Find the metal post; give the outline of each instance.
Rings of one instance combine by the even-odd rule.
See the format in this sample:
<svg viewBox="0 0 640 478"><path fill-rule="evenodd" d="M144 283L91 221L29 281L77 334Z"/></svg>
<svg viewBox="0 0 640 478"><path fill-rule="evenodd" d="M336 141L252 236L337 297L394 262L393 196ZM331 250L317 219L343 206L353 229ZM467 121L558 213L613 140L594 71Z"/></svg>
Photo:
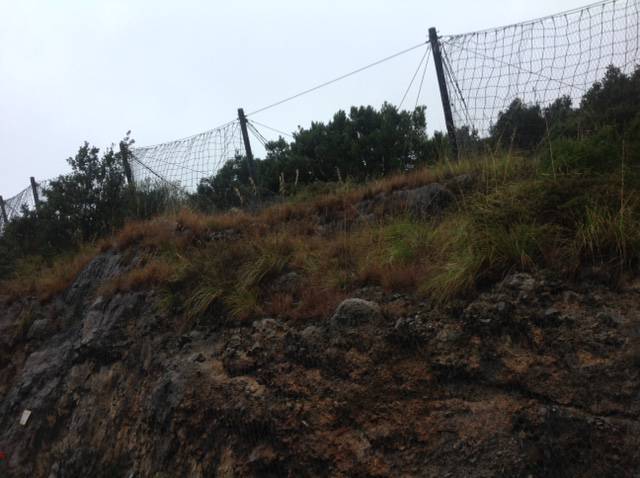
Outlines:
<svg viewBox="0 0 640 478"><path fill-rule="evenodd" d="M129 157L130 151L128 145L125 141L121 141L119 145L121 158L126 179L127 179L127 183L132 190L135 186L132 173L129 161Z"/></svg>
<svg viewBox="0 0 640 478"><path fill-rule="evenodd" d="M449 140L454 158L457 159L459 154L454 124L449 95L446 83L442 59L440 48L440 44L436 30L437 29L433 27L429 29L429 39L431 44L438 82Z"/></svg>
<svg viewBox="0 0 640 478"><path fill-rule="evenodd" d="M5 203L3 198L0 194L0 210L2 217L3 223L5 226L8 222L8 217L6 212Z"/></svg>
<svg viewBox="0 0 640 478"><path fill-rule="evenodd" d="M257 186L255 174L255 170L252 151L248 134L247 125L247 120L243 108L238 108L238 117L240 124L246 155L246 159L250 177L253 181L255 186Z"/></svg>
<svg viewBox="0 0 640 478"><path fill-rule="evenodd" d="M40 205L39 196L37 188L37 184L34 177L30 177L31 186L35 205L36 211L39 209Z"/></svg>

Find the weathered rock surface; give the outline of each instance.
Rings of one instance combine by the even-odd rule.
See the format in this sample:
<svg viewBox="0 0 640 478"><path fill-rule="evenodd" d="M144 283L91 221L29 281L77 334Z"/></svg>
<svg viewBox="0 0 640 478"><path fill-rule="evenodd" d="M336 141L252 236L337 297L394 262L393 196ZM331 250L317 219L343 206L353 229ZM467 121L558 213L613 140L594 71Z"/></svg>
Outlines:
<svg viewBox="0 0 640 478"><path fill-rule="evenodd" d="M335 313L331 319L332 324L336 326L354 326L361 325L368 322L374 322L378 321L382 318L382 314L379 305L373 302L357 298L351 298L343 301L338 307Z"/></svg>
<svg viewBox="0 0 640 478"><path fill-rule="evenodd" d="M472 300L441 310L408 295L389 296L380 290L365 290L359 297L373 298L380 304L353 298L342 303L333 317L315 323L267 318L248 323L211 324L180 334L177 319L160 312L153 293L121 294L107 300L92 295L101 279L121 267L116 256L107 254L94 262L62 300L43 305L30 301L0 308L0 451L6 454L10 477L223 477L384 476L635 477L640 475L640 294L634 289L615 292L599 287L564 284L538 275L516 274ZM32 411L26 426L19 423L24 409Z"/></svg>

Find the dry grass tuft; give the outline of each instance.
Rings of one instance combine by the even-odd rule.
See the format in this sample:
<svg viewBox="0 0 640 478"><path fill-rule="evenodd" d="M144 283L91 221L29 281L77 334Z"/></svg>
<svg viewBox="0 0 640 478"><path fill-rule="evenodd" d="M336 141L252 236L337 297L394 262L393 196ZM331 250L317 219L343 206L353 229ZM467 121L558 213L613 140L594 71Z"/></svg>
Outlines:
<svg viewBox="0 0 640 478"><path fill-rule="evenodd" d="M95 247L85 247L72 256L61 256L48 266L40 261L25 261L19 266L14 279L3 282L0 288L3 292L3 298L10 303L25 297L34 297L45 303L69 288L79 274L97 254L99 249Z"/></svg>
<svg viewBox="0 0 640 478"><path fill-rule="evenodd" d="M117 293L151 288L165 284L175 275L175 267L168 263L157 258L153 258L144 265L135 268L117 277L102 285L98 289L97 294L106 297L111 297Z"/></svg>
<svg viewBox="0 0 640 478"><path fill-rule="evenodd" d="M265 311L268 315L279 318L289 318L291 313L294 308L294 296L290 293L277 293L270 297L269 302L265 306Z"/></svg>
<svg viewBox="0 0 640 478"><path fill-rule="evenodd" d="M176 223L169 218L164 217L151 220L130 222L126 224L114 237L111 246L121 251L135 246L146 247L157 247L162 244L167 244L173 241L175 237Z"/></svg>
<svg viewBox="0 0 640 478"><path fill-rule="evenodd" d="M344 300L349 297L348 291L338 290L331 288L324 288L321 286L311 286L302 290L299 300L294 309L289 312L289 318L296 320L325 319L331 317L338 305Z"/></svg>

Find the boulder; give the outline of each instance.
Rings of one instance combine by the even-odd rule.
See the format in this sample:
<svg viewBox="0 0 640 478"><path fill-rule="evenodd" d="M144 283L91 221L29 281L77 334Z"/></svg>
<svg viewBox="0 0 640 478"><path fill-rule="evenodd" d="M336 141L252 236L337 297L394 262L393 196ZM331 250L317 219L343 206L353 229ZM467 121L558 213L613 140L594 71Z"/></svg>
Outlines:
<svg viewBox="0 0 640 478"><path fill-rule="evenodd" d="M380 307L376 303L356 298L351 298L345 300L339 305L331 319L331 323L336 326L357 326L369 322L380 320L383 316Z"/></svg>
<svg viewBox="0 0 640 478"><path fill-rule="evenodd" d="M260 333L266 335L274 335L278 331L284 329L284 325L280 322L275 319L271 318L265 318L254 321L252 325L255 330Z"/></svg>
<svg viewBox="0 0 640 478"><path fill-rule="evenodd" d="M537 288L537 284L536 279L529 274L518 272L510 275L503 280L502 284L503 288L526 292L533 292Z"/></svg>
<svg viewBox="0 0 640 478"><path fill-rule="evenodd" d="M304 340L315 345L322 343L323 333L321 328L313 325L311 325L304 328L300 334Z"/></svg>

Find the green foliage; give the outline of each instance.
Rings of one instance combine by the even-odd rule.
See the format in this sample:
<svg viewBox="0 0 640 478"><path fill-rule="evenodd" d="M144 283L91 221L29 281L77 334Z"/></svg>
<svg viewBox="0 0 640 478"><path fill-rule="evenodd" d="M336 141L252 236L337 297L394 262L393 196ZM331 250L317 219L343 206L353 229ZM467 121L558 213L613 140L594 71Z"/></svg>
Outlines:
<svg viewBox="0 0 640 478"><path fill-rule="evenodd" d="M580 129L580 116L577 110L573 109L573 104L572 99L568 96L562 96L554 101L553 103L544 109L544 117L547 137L570 136L577 136Z"/></svg>
<svg viewBox="0 0 640 478"><path fill-rule="evenodd" d="M54 231L48 236L76 243L93 239L112 231L122 225L127 201L125 194L126 182L121 159L112 149L108 149L100 158L98 148L90 147L86 142L79 150L76 156L68 159L72 172L51 182L44 192L45 199L38 213L40 224L44 223Z"/></svg>
<svg viewBox="0 0 640 478"><path fill-rule="evenodd" d="M53 180L43 192L43 199L37 211L24 210L22 216L12 221L8 224L0 241L2 248L15 258L37 255L48 258L78 246L82 241L89 241L112 231L123 223L127 202L125 191L126 183L119 156L111 148L100 158L98 148L90 147L86 142L74 157L67 159L73 172Z"/></svg>
<svg viewBox="0 0 640 478"><path fill-rule="evenodd" d="M527 271L544 268L565 276L572 276L582 269L593 265L605 268L614 283L628 272L634 273L640 263L640 206L637 196L639 181L632 175L624 176L619 169L613 172L595 171L590 174L559 174L554 177L543 172L520 179L513 178L493 191L475 195L467 199L461 211L439 224L432 234L429 247L435 273L427 277L423 289L438 300L446 300L461 293L468 292L485 283L493 283L513 271Z"/></svg>
<svg viewBox="0 0 640 478"><path fill-rule="evenodd" d="M456 139L459 150L464 152L465 156L477 157L486 152L486 140L479 137L477 130L472 129L467 126L464 126L456 129ZM444 134L436 131L432 141L436 149L438 158L446 158L451 157L449 143Z"/></svg>
<svg viewBox="0 0 640 478"><path fill-rule="evenodd" d="M411 170L419 165L451 156L446 135L436 132L432 138L427 138L425 109L420 107L411 112L401 111L386 102L378 111L370 106L352 107L349 112L338 111L328 123L313 122L308 129L299 128L290 143L281 138L266 145L266 157L255 161L257 184L250 182L246 160L238 156L223 166L214 177L202 179L197 191L191 198L192 204L200 210L209 211L255 205L258 199L294 195L310 184L325 183L362 182L394 172ZM570 97L562 96L544 108L536 104L527 104L517 97L504 112L500 113L490 132L490 138L479 138L477 132L463 126L455 132L461 151L474 155L485 152L488 145L508 150L541 151L547 156L545 167L557 173L574 169L585 172L606 169L619 162L624 137L628 157L640 151L640 143L637 139L640 128L640 67L628 76L610 65L603 80L595 83L582 99L578 108L574 108Z"/></svg>
<svg viewBox="0 0 640 478"><path fill-rule="evenodd" d="M428 156L428 145L425 128L426 124L424 107L416 108L413 112L401 111L386 102L379 111L370 106L364 107L352 107L348 115L343 111L337 112L328 124L315 123L307 130L301 128L294 136L294 141L291 145L292 156L300 162L297 166L301 173L303 182L337 179L338 169L342 179L351 178L358 180L382 176L390 172L409 169ZM289 176L294 171L282 171Z"/></svg>
<svg viewBox="0 0 640 478"><path fill-rule="evenodd" d="M638 167L640 163L640 111L623 126L613 124L607 124L599 127L590 133L578 137L569 135L563 136L557 136L551 139L549 149L544 153L542 163L545 170L555 173L575 173L586 174L605 173L617 170L622 171L632 178L636 176Z"/></svg>
<svg viewBox="0 0 640 478"><path fill-rule="evenodd" d="M247 166L242 156L226 163L214 177L203 179L192 199L194 205L204 211L246 206L254 203L256 197L281 196L295 194L303 186L319 182L360 182L398 171L408 171L425 162L434 162L439 154L446 154L446 141L441 134L429 139L426 133L425 107L419 107L412 111L400 111L394 106L386 103L378 110L370 106L352 107L348 113L339 110L328 123L313 122L308 129L300 128L294 135L293 141L288 143L282 138L266 144L266 158L255 160L258 184L251 184Z"/></svg>
<svg viewBox="0 0 640 478"><path fill-rule="evenodd" d="M506 111L500 112L496 123L491 129L491 136L500 144L506 147L514 147L525 150L531 150L536 148L544 136L545 130L545 122L539 105L527 105L520 98L516 98L510 105Z"/></svg>
<svg viewBox="0 0 640 478"><path fill-rule="evenodd" d="M241 156L237 156L233 160L227 161L213 177L201 179L196 192L190 196L190 202L197 209L206 212L228 209L234 207L243 207L255 204L258 195L257 187L251 181L246 159Z"/></svg>
<svg viewBox="0 0 640 478"><path fill-rule="evenodd" d="M37 211L24 209L21 216L7 224L0 239L0 277L10 277L17 265L17 261L30 256L39 257L50 263L53 257L62 253L75 250L83 243L90 242L112 233L123 225L126 220L132 218L144 219L179 206L184 199L179 193L168 187L159 187L148 184L140 185L135 191L127 185L122 156L129 153L129 146L134 143L127 135L120 144L119 152L110 147L101 155L99 149L84 142L75 156L67 158L72 172L52 180L43 191L41 203Z"/></svg>
<svg viewBox="0 0 640 478"><path fill-rule="evenodd" d="M604 126L593 134L581 139L568 137L559 137L552 140L549 154L544 155L543 164L547 170L558 173L581 172L585 173L604 172L609 171L613 168L619 168L621 164L622 140L613 126Z"/></svg>
<svg viewBox="0 0 640 478"><path fill-rule="evenodd" d="M640 108L640 65L630 75L611 65L607 70L603 79L595 83L583 96L578 108L573 108L571 98L562 96L543 109L539 104L527 104L517 97L505 111L500 112L496 123L491 129L491 138L494 144L531 151L537 149L548 139L556 140L563 138L577 141L574 145L565 145L566 149L574 147L586 137L599 133L606 129L606 134L617 133L621 139L637 121ZM576 151L577 154L584 156L584 152Z"/></svg>
<svg viewBox="0 0 640 478"><path fill-rule="evenodd" d="M247 255L252 260L246 261L247 256L243 258L246 262L238 271L237 281L234 288L230 290L225 298L227 306L233 317L244 318L259 307L260 286L286 271L293 251L291 245L285 240L277 236L271 240L258 243L251 248Z"/></svg>
<svg viewBox="0 0 640 478"><path fill-rule="evenodd" d="M385 238L387 246L385 262L392 263L410 264L423 255L431 239L434 230L430 224L408 220L403 220L391 224L385 228Z"/></svg>
<svg viewBox="0 0 640 478"><path fill-rule="evenodd" d="M132 194L129 194L130 200L128 201L126 213L127 219L145 219L154 217L167 212L176 212L187 203L188 198L182 190L170 185L158 185L157 183L147 182L145 183L137 183L135 190Z"/></svg>
<svg viewBox="0 0 640 478"><path fill-rule="evenodd" d="M584 260L594 264L607 265L612 267L614 272L618 274L635 266L640 260L640 226L637 202L626 201L618 208L614 208L609 205L595 202L588 207L582 220L577 225L577 230L574 242L577 252Z"/></svg>
<svg viewBox="0 0 640 478"><path fill-rule="evenodd" d="M618 132L624 131L636 118L640 109L640 64L632 74L627 75L611 64L608 68L603 80L595 83L592 87L583 97L580 106L580 110L587 130L596 130L604 126L614 126Z"/></svg>

